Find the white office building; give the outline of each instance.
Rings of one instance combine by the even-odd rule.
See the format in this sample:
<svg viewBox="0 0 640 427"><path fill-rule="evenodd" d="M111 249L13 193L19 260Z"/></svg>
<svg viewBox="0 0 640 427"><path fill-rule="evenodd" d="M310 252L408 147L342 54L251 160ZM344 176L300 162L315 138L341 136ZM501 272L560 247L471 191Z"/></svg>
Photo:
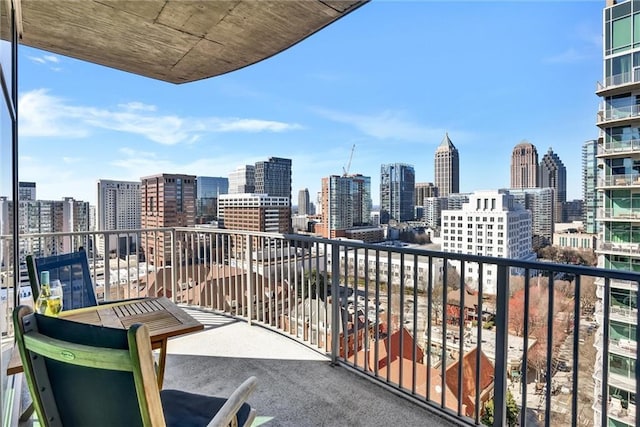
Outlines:
<svg viewBox="0 0 640 427"><path fill-rule="evenodd" d="M513 196L506 190L492 190L488 191L478 191L471 194L468 202L463 205L461 210L452 210L448 209L442 211L442 248L444 252L526 260L535 260L535 255L532 250L532 242L531 235L532 224L531 213L515 202ZM490 294L495 294L497 289L497 267L485 265L483 273L483 292ZM477 288L479 273L479 266L475 263L465 263L465 280L470 287ZM460 263L452 260L451 264L460 270ZM516 269L512 269L511 274L521 273Z"/></svg>

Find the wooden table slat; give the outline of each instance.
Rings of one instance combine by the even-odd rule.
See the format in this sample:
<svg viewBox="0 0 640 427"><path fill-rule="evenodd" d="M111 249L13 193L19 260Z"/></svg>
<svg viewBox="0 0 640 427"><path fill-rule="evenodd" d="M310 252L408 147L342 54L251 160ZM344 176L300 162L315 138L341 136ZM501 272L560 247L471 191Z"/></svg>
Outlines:
<svg viewBox="0 0 640 427"><path fill-rule="evenodd" d="M123 329L128 329L133 323L141 323L148 326L152 348L165 348L167 339L173 337L205 329L203 325L165 297L159 298L149 298L126 301L74 310L63 311L60 316L68 320L95 325ZM13 354L6 373L10 375L22 372L22 367L19 352L17 357ZM161 384L161 375L159 379Z"/></svg>

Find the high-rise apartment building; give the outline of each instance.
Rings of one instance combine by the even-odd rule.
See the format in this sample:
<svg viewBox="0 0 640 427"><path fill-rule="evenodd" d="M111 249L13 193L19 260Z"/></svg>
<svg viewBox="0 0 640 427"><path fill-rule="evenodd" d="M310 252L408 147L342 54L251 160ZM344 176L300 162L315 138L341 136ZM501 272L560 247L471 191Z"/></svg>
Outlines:
<svg viewBox="0 0 640 427"><path fill-rule="evenodd" d="M451 141L447 132L440 144L436 149L435 154L434 173L435 177L434 181L438 192L439 197L445 197L452 193L459 193L459 154L457 149Z"/></svg>
<svg viewBox="0 0 640 427"><path fill-rule="evenodd" d="M597 150L597 140L587 140L582 147L582 185L583 207L583 224L585 233L597 233L596 222L597 210L601 207L601 198L598 197L597 186L598 173Z"/></svg>
<svg viewBox="0 0 640 427"><path fill-rule="evenodd" d="M432 197L428 197L423 200L423 215L422 220L426 223L428 227L435 228L433 229L440 227L441 222L440 221L443 204L444 198Z"/></svg>
<svg viewBox="0 0 640 427"><path fill-rule="evenodd" d="M120 181L99 179L97 183L97 224L98 230L105 231L133 229L139 229L141 225L141 183L137 181ZM98 254L104 257L109 253L117 252L119 257L134 252L137 244L136 235L119 237L115 234L106 239L101 234L96 243Z"/></svg>
<svg viewBox="0 0 640 427"><path fill-rule="evenodd" d="M217 218L217 201L219 195L227 194L229 190L229 179L225 177L196 176L196 223L201 224L209 223Z"/></svg>
<svg viewBox="0 0 640 427"><path fill-rule="evenodd" d="M303 189L299 190L298 197L298 215L310 215L310 205L311 203L308 188Z"/></svg>
<svg viewBox="0 0 640 427"><path fill-rule="evenodd" d="M640 97L640 76L638 65L640 53L640 1L634 0L622 1L606 0L603 16L603 82L598 85L597 93L602 99L596 122L600 129L598 155L600 170L598 181L598 191L602 198L602 208L597 211L597 224L600 232L597 250L600 267L640 272L640 110L638 104ZM609 369L604 388L602 371L596 367L594 395L594 425L602 427L601 399L610 399L610 408L625 402L629 405L628 411L608 411L606 426L637 426L636 414L637 354L637 311L638 283L611 280L607 287L602 279L598 283L597 296L603 300L596 307L596 320L601 323L605 312L609 312L608 345L606 354L604 350L604 327L597 328L596 347L598 352L596 365L602 367L601 360L608 361ZM603 307L607 300L610 307Z"/></svg>
<svg viewBox="0 0 640 427"><path fill-rule="evenodd" d="M556 153L553 152L552 148L549 148L548 152L544 154L539 164L539 173L538 177L539 187L544 188L550 187L554 189L555 195L555 221L559 223L566 221L564 213L563 205L566 200L566 168Z"/></svg>
<svg viewBox="0 0 640 427"><path fill-rule="evenodd" d="M238 166L234 171L229 173L228 182L228 194L232 194L255 193L255 166L251 165Z"/></svg>
<svg viewBox="0 0 640 427"><path fill-rule="evenodd" d="M141 228L192 227L195 223L195 176L178 174L159 174L141 178ZM143 233L141 243L147 263L158 267L171 265L171 238L164 233L151 234Z"/></svg>
<svg viewBox="0 0 640 427"><path fill-rule="evenodd" d="M321 222L316 225L316 232L327 238L346 237L346 230L371 224L371 210L372 206L370 177L359 175L342 176L334 175L322 179L321 195L322 201L322 211Z"/></svg>
<svg viewBox="0 0 640 427"><path fill-rule="evenodd" d="M443 202L442 209L457 210L462 209L465 203L468 203L472 194L473 193L452 193L445 197L440 198L444 200Z"/></svg>
<svg viewBox="0 0 640 427"><path fill-rule="evenodd" d="M510 189L509 193L514 197L514 201L518 203L523 207L531 212L532 216L532 246L534 250L552 244L555 224L555 197L553 188L545 188Z"/></svg>
<svg viewBox="0 0 640 427"><path fill-rule="evenodd" d="M538 184L538 155L536 147L528 141L523 141L514 147L511 159L511 189L537 188Z"/></svg>
<svg viewBox="0 0 640 427"><path fill-rule="evenodd" d="M64 232L68 233L90 231L90 207L88 202L78 201L70 197L66 197L62 200L31 200L19 201L18 212L18 229L20 234L32 234ZM28 253L37 256L42 256L69 252L81 245L90 250L93 244L87 236L78 236L64 237L51 236L30 239L26 247L27 241L22 238L18 252L22 263ZM4 196L0 198L0 232L6 234L13 228L13 203ZM1 261L10 262L9 258Z"/></svg>
<svg viewBox="0 0 640 427"><path fill-rule="evenodd" d="M413 166L401 163L396 163L392 164L382 164L381 169L380 198L381 207L380 218L381 224L387 224L391 220L400 221L408 221L414 219L415 181L415 174Z"/></svg>
<svg viewBox="0 0 640 427"><path fill-rule="evenodd" d="M446 252L468 254L524 260L535 260L535 255L532 250L531 241L531 213L515 202L513 197L505 190L472 192L468 203L464 204L461 210L442 210L442 250ZM488 294L495 294L497 283L497 266L485 266L483 272L484 292ZM471 280L471 286L477 285L479 274L479 264L468 262L465 265L465 278ZM460 262L451 262L457 269L461 268Z"/></svg>
<svg viewBox="0 0 640 427"><path fill-rule="evenodd" d="M422 183L415 183L415 200L414 202L415 206L424 206L424 200L427 198L438 197L438 193L437 188L433 183L429 182Z"/></svg>
<svg viewBox="0 0 640 427"><path fill-rule="evenodd" d="M19 182L18 193L19 201L36 201L36 182Z"/></svg>

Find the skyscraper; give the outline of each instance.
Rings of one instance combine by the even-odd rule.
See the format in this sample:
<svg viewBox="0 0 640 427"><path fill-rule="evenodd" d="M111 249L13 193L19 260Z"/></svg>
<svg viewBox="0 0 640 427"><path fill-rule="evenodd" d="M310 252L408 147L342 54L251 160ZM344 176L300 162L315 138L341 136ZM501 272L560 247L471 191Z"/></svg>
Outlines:
<svg viewBox="0 0 640 427"><path fill-rule="evenodd" d="M321 190L322 196L322 214L320 226L315 229L325 238L345 237L345 230L353 226L353 211L352 182L350 177L334 175L328 177L322 178Z"/></svg>
<svg viewBox="0 0 640 427"><path fill-rule="evenodd" d="M322 179L321 196L322 211L321 222L316 229L323 237L332 238L346 236L346 231L354 227L370 225L371 221L371 211L372 205L370 185L370 177L359 175L353 175L343 176L333 175Z"/></svg>
<svg viewBox="0 0 640 427"><path fill-rule="evenodd" d="M217 203L219 195L228 194L229 186L229 180L225 177L218 177L196 176L196 222L201 224L209 222L217 218Z"/></svg>
<svg viewBox="0 0 640 427"><path fill-rule="evenodd" d="M97 183L97 229L106 231L113 230L140 229L141 225L141 181L120 181L99 179ZM137 245L136 236L124 235L119 243L117 235L113 234L106 241L103 234L98 237L97 245L98 255L105 256L109 252L118 249L122 252L118 255L127 255L132 248L127 248L127 243ZM132 239L128 243L126 239Z"/></svg>
<svg viewBox="0 0 640 427"><path fill-rule="evenodd" d="M438 197L438 193L437 189L433 183L429 182L422 183L415 183L415 200L414 204L417 206L424 206L424 198Z"/></svg>
<svg viewBox="0 0 640 427"><path fill-rule="evenodd" d="M195 176L178 174L159 174L141 178L141 228L192 227L195 223ZM143 232L142 239L142 246L146 260L149 264L159 267L171 264L171 249L169 237L166 233L162 233L151 235Z"/></svg>
<svg viewBox="0 0 640 427"><path fill-rule="evenodd" d="M514 147L511 159L511 189L537 188L538 184L538 155L536 147L527 141L523 141Z"/></svg>
<svg viewBox="0 0 640 427"><path fill-rule="evenodd" d="M603 15L603 82L598 85L597 93L602 99L596 122L600 130L598 161L601 167L597 190L602 197L602 209L597 210L597 225L599 233L597 252L600 267L640 272L640 145L640 114L637 100L640 95L637 62L640 53L639 0L619 1L607 0ZM623 417L620 412L611 410L607 412L606 426L637 426L634 412L637 404L636 388L637 382L637 310L638 286L636 282L597 280L598 289L596 294L602 301L596 305L595 319L601 323L604 315L609 317L608 331L601 325L597 330L595 341L598 354L596 360L608 362L609 369L607 378L603 375L601 363L596 362L594 397L594 426L602 426L601 400L596 400L598 395L607 400L606 391L611 405L627 401L629 415Z"/></svg>
<svg viewBox="0 0 640 427"><path fill-rule="evenodd" d="M229 173L228 186L228 194L255 193L255 166L251 165L244 165L238 167L233 171Z"/></svg>
<svg viewBox="0 0 640 427"><path fill-rule="evenodd" d="M532 215L532 246L534 250L552 244L555 224L555 197L553 188L545 188L510 189L509 193L514 197L514 201L530 211Z"/></svg>
<svg viewBox="0 0 640 427"><path fill-rule="evenodd" d="M310 198L308 188L303 189L299 190L298 197L298 215L306 215L310 214Z"/></svg>
<svg viewBox="0 0 640 427"><path fill-rule="evenodd" d="M565 221L565 217L563 207L564 202L566 202L566 169L563 163L554 151L550 147L548 151L542 158L539 165L539 187L544 188L549 187L554 189L555 195L555 221L560 223Z"/></svg>
<svg viewBox="0 0 640 427"><path fill-rule="evenodd" d="M583 223L585 232L590 233L597 233L596 222L596 213L600 205L597 190L598 165L597 162L597 140L588 140L583 144L582 151L582 185L583 207Z"/></svg>
<svg viewBox="0 0 640 427"><path fill-rule="evenodd" d="M434 170L435 178L434 182L438 192L438 197L445 197L452 193L459 193L459 155L458 151L449 138L447 132L435 152L435 159Z"/></svg>
<svg viewBox="0 0 640 427"><path fill-rule="evenodd" d="M36 182L19 182L18 193L19 201L36 201Z"/></svg>
<svg viewBox="0 0 640 427"><path fill-rule="evenodd" d="M381 224L387 224L390 220L401 221L408 221L414 219L415 177L414 167L408 164L396 163L394 164L382 164L381 169L380 198L381 207L380 218Z"/></svg>
<svg viewBox="0 0 640 427"><path fill-rule="evenodd" d="M292 163L291 159L280 158L276 157L270 157L268 161L260 161L255 164L255 193L264 194L275 197L287 197L291 201L292 194L291 181L291 172Z"/></svg>

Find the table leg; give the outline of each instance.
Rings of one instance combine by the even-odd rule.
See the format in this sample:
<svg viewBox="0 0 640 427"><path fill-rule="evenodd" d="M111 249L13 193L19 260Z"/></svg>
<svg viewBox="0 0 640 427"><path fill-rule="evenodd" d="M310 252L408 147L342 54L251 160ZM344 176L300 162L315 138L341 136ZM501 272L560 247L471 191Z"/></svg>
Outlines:
<svg viewBox="0 0 640 427"><path fill-rule="evenodd" d="M158 386L161 391L162 387L166 362L167 344L168 339L163 339L161 342L160 352L159 359L159 363L157 375Z"/></svg>

